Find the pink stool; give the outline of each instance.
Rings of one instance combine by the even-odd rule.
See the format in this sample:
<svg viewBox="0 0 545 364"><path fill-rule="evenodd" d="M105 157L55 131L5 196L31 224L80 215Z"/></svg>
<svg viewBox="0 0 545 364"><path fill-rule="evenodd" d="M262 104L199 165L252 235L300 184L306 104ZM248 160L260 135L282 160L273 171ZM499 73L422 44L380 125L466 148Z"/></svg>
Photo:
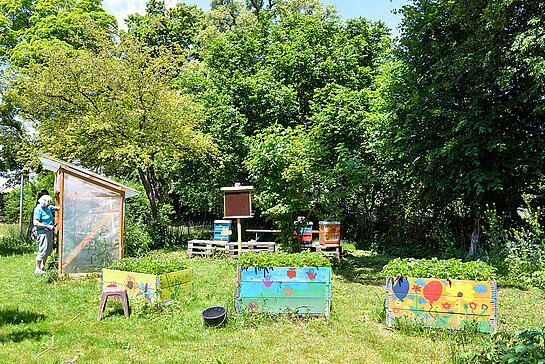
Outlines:
<svg viewBox="0 0 545 364"><path fill-rule="evenodd" d="M103 311L104 311L107 299L110 297L113 299L119 299L122 301L125 318L129 318L129 308L127 292L126 287L107 287L103 289L102 294L101 302L99 308L98 317L98 321L100 321L102 316Z"/></svg>

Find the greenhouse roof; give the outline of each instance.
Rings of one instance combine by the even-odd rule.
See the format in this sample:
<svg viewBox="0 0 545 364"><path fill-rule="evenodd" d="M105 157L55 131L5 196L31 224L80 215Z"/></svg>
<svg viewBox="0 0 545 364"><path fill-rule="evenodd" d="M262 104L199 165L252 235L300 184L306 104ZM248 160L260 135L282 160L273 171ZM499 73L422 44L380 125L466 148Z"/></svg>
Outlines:
<svg viewBox="0 0 545 364"><path fill-rule="evenodd" d="M61 160L45 155L40 155L39 158L44 168L57 173L61 168L66 172L87 180L91 182L105 187L111 190L122 192L124 191L126 199L139 194L139 192L131 188L83 168Z"/></svg>

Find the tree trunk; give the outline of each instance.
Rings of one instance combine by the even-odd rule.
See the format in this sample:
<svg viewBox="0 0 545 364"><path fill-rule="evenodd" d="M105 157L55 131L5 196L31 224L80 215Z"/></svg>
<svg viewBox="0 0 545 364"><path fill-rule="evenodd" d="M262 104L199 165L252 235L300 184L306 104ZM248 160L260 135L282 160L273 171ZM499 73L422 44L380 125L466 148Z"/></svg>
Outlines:
<svg viewBox="0 0 545 364"><path fill-rule="evenodd" d="M158 217L158 209L155 196L155 190L151 183L148 175L138 166L138 172L143 185L147 196L150 203L151 213L152 211L152 217L153 221L157 221Z"/></svg>

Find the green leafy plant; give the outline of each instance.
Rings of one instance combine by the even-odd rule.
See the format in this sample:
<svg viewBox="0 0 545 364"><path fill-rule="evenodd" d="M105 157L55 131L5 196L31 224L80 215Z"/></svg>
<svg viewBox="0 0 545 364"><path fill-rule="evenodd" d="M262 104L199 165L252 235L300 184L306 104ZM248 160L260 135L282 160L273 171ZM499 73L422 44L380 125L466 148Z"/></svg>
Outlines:
<svg viewBox="0 0 545 364"><path fill-rule="evenodd" d="M145 225L139 222L127 221L124 228L124 255L127 257L134 257L141 256L149 252L151 245L152 247L153 241L148 233Z"/></svg>
<svg viewBox="0 0 545 364"><path fill-rule="evenodd" d="M509 274L514 278L520 279L531 282L534 273L545 270L545 243L544 230L539 221L540 209L538 208L536 212L528 212L523 218L525 222L525 226L517 229L512 229L510 234L511 238L506 240L506 256L505 260L507 264Z"/></svg>
<svg viewBox="0 0 545 364"><path fill-rule="evenodd" d="M464 351L460 354L460 358L464 359L472 363L545 363L545 329L541 327L539 328L526 330L514 333L502 332L495 334L489 341L482 344L476 349Z"/></svg>
<svg viewBox="0 0 545 364"><path fill-rule="evenodd" d="M459 259L455 259L441 260L436 258L428 259L420 259L408 258L406 259L396 258L385 266L381 272L388 277L416 277L446 279L475 280L487 280L495 278L497 269L489 265L482 261L477 261L463 262Z"/></svg>
<svg viewBox="0 0 545 364"><path fill-rule="evenodd" d="M149 256L145 257L131 257L112 262L109 267L111 269L134 272L141 273L158 275L181 270L186 268L183 261L154 256Z"/></svg>
<svg viewBox="0 0 545 364"><path fill-rule="evenodd" d="M483 215L484 225L482 226L483 232L486 238L485 242L483 246L478 246L478 256L483 260L496 267L502 274L506 274L508 269L508 265L506 261L507 253L505 245L508 240L508 232L505 228L506 224L505 212L499 213L497 211L494 203L491 207L487 204Z"/></svg>
<svg viewBox="0 0 545 364"><path fill-rule="evenodd" d="M331 264L328 258L322 256L318 253L310 252L293 253L279 252L272 253L268 252L245 252L240 255L239 260L239 265L245 267L330 267Z"/></svg>

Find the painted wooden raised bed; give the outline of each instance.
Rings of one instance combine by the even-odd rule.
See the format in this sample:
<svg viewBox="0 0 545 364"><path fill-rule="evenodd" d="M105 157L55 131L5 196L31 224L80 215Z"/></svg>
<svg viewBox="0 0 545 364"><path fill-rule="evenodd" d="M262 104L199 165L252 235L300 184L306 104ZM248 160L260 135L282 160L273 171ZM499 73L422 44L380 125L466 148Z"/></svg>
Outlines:
<svg viewBox="0 0 545 364"><path fill-rule="evenodd" d="M330 267L302 267L298 268L276 267L239 267L237 277L237 312L247 310L251 312L282 313L290 313L310 315L329 315L331 299L331 278L332 272Z"/></svg>
<svg viewBox="0 0 545 364"><path fill-rule="evenodd" d="M102 283L103 288L113 286L126 287L129 299L147 299L150 303L173 300L188 296L192 293L192 269L190 268L174 272L159 275L139 273L108 269L103 268Z"/></svg>
<svg viewBox="0 0 545 364"><path fill-rule="evenodd" d="M488 333L497 331L497 285L495 281L450 280L418 278L389 278L387 282L386 317L387 325L391 326L396 319L403 318L416 321L430 327L445 327L451 329L464 329L468 324L475 325L478 331Z"/></svg>

